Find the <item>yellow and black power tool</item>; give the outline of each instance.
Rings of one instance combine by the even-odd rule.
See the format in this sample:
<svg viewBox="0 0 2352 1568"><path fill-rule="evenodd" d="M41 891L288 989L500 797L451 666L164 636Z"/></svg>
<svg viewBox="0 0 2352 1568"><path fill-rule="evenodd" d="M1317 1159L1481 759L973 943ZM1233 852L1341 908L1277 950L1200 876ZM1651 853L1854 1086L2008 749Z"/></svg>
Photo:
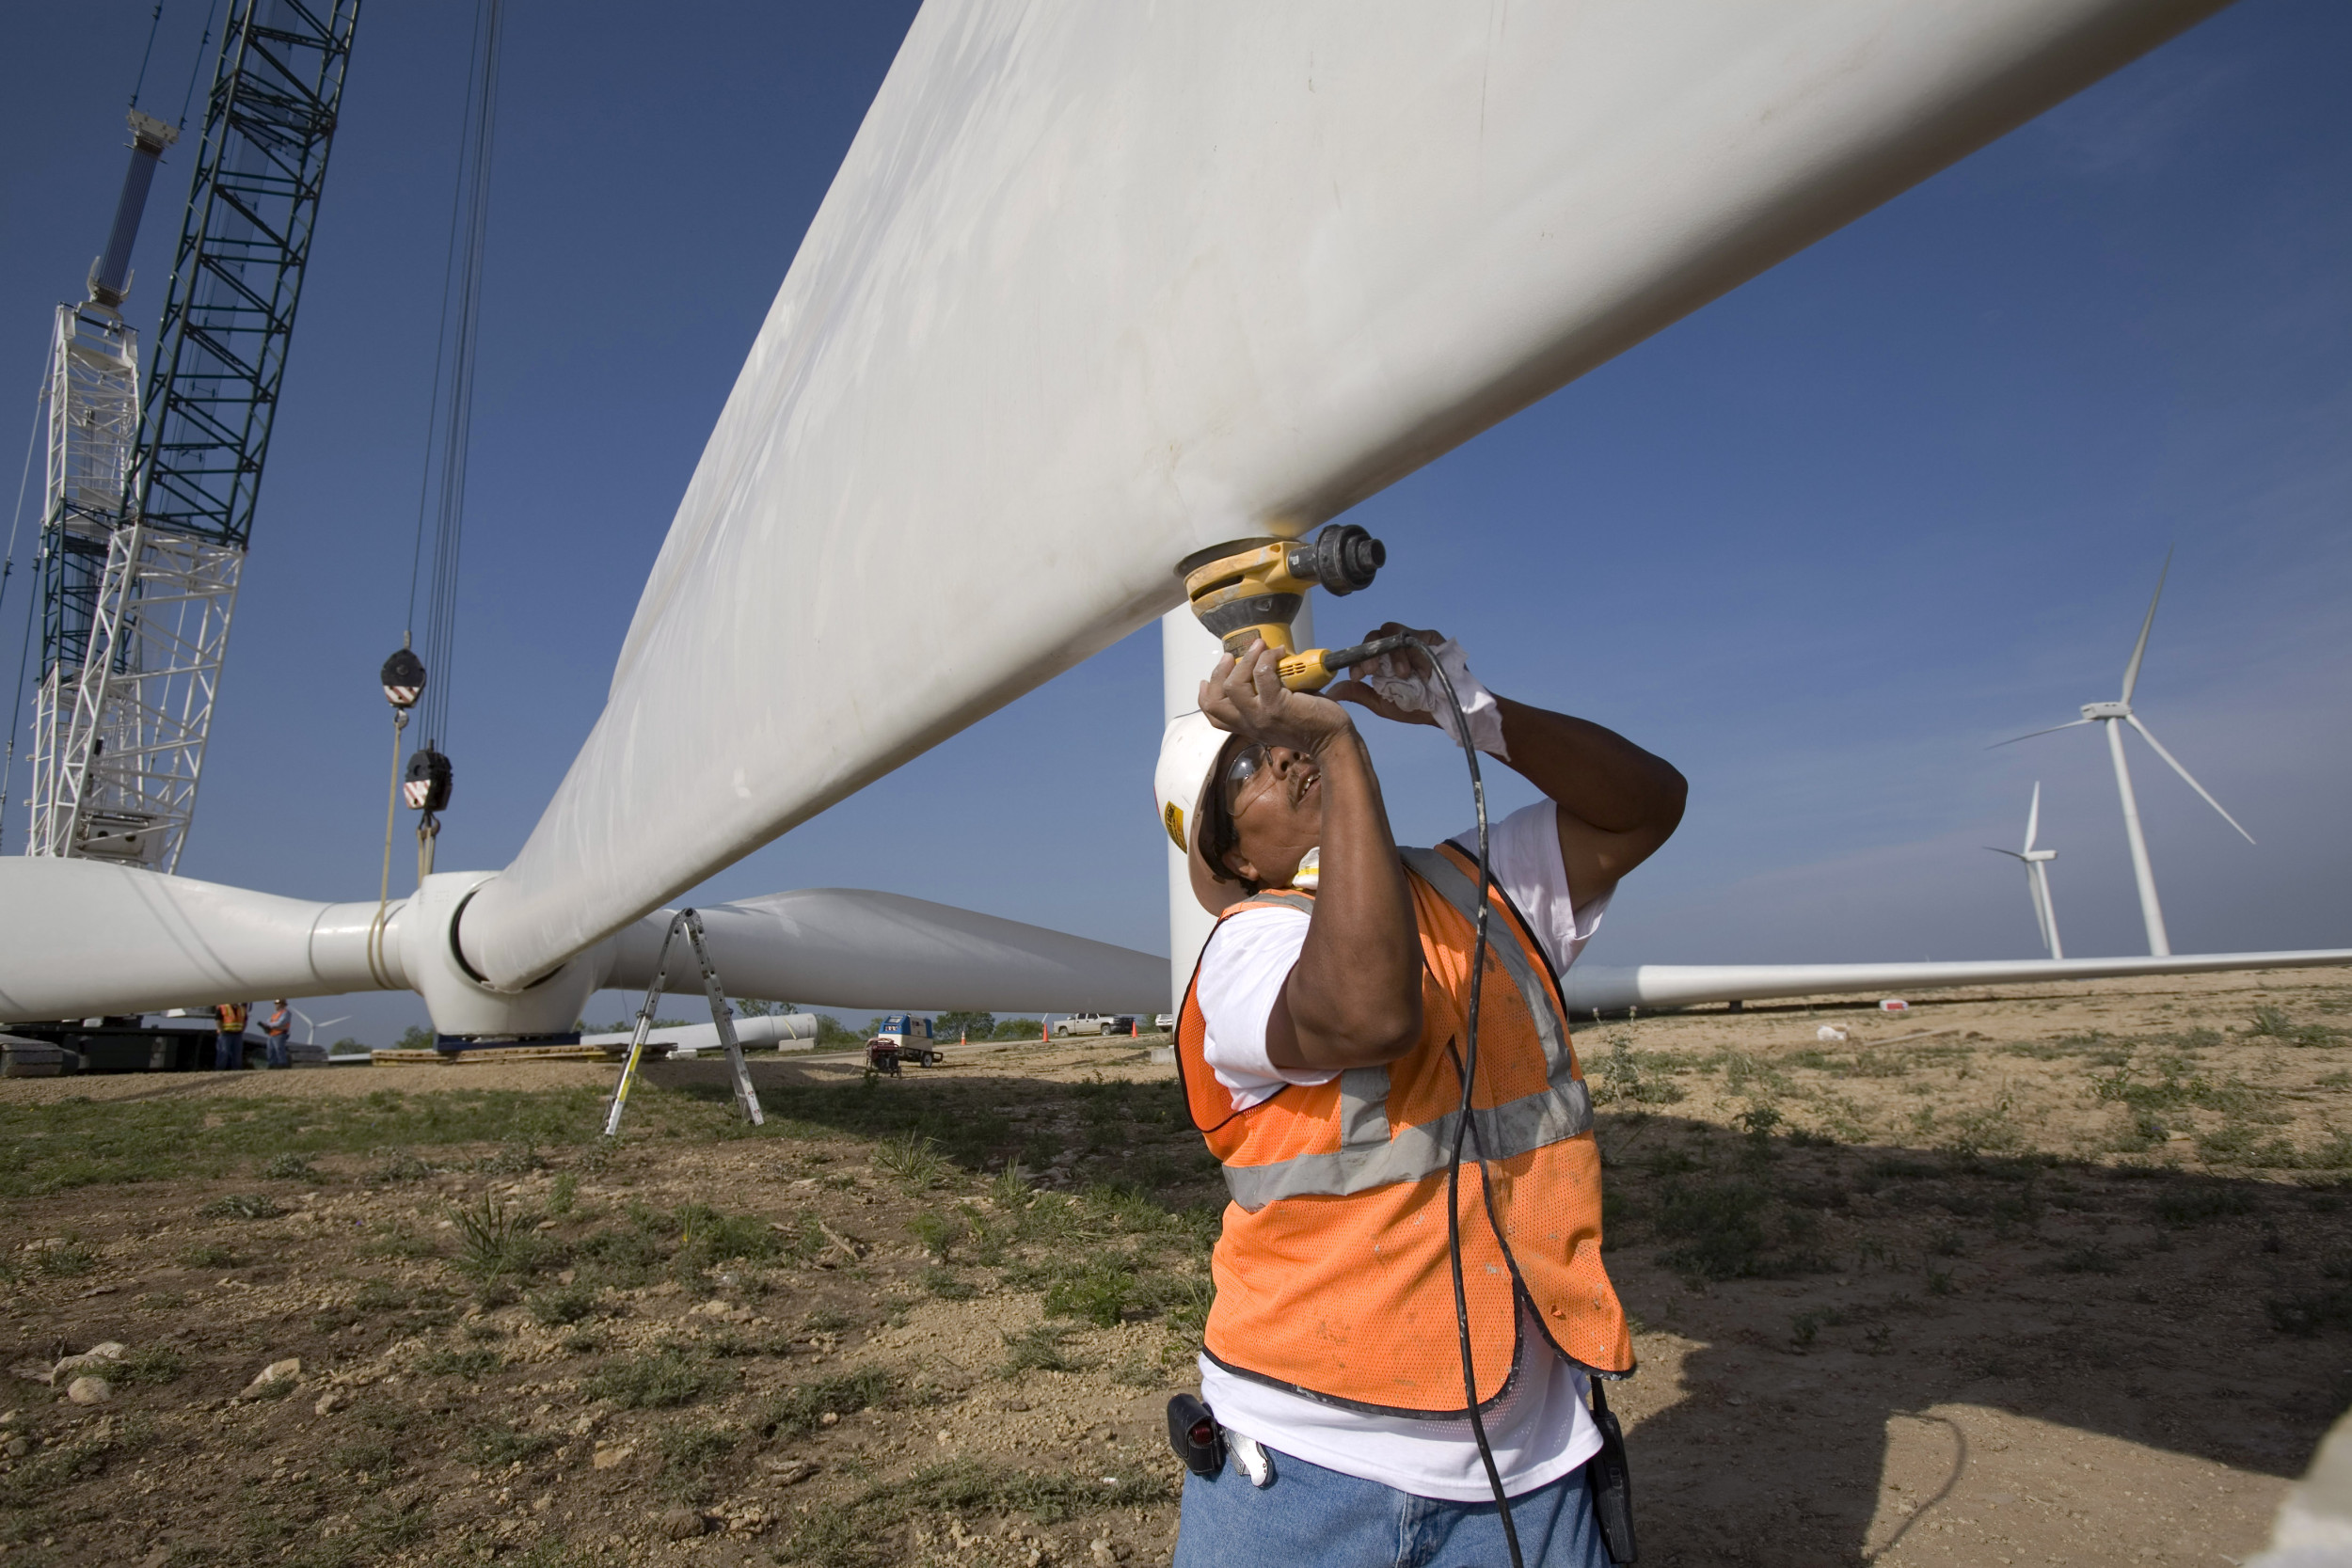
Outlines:
<svg viewBox="0 0 2352 1568"><path fill-rule="evenodd" d="M1295 650L1292 628L1308 588L1320 585L1334 595L1345 595L1370 585L1386 560L1386 548L1358 524L1327 524L1311 540L1255 537L1227 542L1189 555L1177 567L1195 615L1236 657L1256 640L1283 656L1278 668L1285 688L1313 692L1326 687L1341 670L1408 645L1406 637L1388 637L1341 649Z"/></svg>

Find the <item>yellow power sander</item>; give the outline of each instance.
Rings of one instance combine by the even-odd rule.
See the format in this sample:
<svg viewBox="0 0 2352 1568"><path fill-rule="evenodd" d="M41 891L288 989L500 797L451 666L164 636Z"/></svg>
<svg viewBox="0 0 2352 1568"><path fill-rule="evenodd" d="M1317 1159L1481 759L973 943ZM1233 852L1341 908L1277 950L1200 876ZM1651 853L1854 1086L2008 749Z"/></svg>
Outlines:
<svg viewBox="0 0 2352 1568"><path fill-rule="evenodd" d="M1334 523L1306 541L1258 536L1223 543L1187 556L1177 566L1195 615L1237 657L1256 640L1280 654L1279 676L1285 688L1304 691L1320 691L1343 669L1408 646L1410 639L1397 635L1339 649L1295 650L1292 628L1307 589L1319 585L1335 595L1345 595L1370 585L1386 560L1386 547L1359 525Z"/></svg>

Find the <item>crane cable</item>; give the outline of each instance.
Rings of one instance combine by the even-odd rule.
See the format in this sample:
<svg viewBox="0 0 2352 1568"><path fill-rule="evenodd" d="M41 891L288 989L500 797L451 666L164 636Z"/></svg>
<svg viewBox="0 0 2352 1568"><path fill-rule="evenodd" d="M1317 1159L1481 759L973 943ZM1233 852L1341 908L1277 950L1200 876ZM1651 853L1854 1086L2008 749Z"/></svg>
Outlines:
<svg viewBox="0 0 2352 1568"><path fill-rule="evenodd" d="M421 701L422 752L437 752L449 732L469 453L502 34L503 0L478 0L459 147L419 499L404 646L415 645L420 592L426 607L422 655L430 678ZM418 829L420 883L430 871L439 821L426 806ZM389 860L395 808L389 800L384 897L389 898ZM433 543L429 574L424 563L429 510ZM395 755L400 742L401 715L395 721Z"/></svg>

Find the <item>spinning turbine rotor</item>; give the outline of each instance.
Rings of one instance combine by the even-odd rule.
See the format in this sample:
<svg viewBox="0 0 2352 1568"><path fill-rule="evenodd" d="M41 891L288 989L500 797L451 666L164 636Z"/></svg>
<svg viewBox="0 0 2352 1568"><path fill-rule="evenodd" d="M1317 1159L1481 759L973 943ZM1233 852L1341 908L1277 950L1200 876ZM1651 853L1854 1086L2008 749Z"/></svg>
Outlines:
<svg viewBox="0 0 2352 1568"><path fill-rule="evenodd" d="M2154 736L2131 705L2170 560L2169 551L2125 671L2118 701L2083 704L2079 720L1996 742L1997 747L2069 728L2091 724L2105 725L2151 956L2163 957L2171 953L2157 895L2136 796L2119 725L2128 724L2185 783L2250 845L2256 841ZM2046 907L2046 882L2040 885L2042 903ZM2047 933L2054 939L2054 925Z"/></svg>

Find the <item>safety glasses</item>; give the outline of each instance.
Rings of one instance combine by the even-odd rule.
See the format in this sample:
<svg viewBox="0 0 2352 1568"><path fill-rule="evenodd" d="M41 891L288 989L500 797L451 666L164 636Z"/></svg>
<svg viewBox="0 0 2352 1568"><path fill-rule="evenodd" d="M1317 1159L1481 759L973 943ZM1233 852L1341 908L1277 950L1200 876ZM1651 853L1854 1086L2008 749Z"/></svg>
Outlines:
<svg viewBox="0 0 2352 1568"><path fill-rule="evenodd" d="M1236 752L1226 768L1220 783L1223 801L1229 814L1238 812L1243 796L1252 781L1266 770L1267 757L1265 746L1251 742Z"/></svg>

